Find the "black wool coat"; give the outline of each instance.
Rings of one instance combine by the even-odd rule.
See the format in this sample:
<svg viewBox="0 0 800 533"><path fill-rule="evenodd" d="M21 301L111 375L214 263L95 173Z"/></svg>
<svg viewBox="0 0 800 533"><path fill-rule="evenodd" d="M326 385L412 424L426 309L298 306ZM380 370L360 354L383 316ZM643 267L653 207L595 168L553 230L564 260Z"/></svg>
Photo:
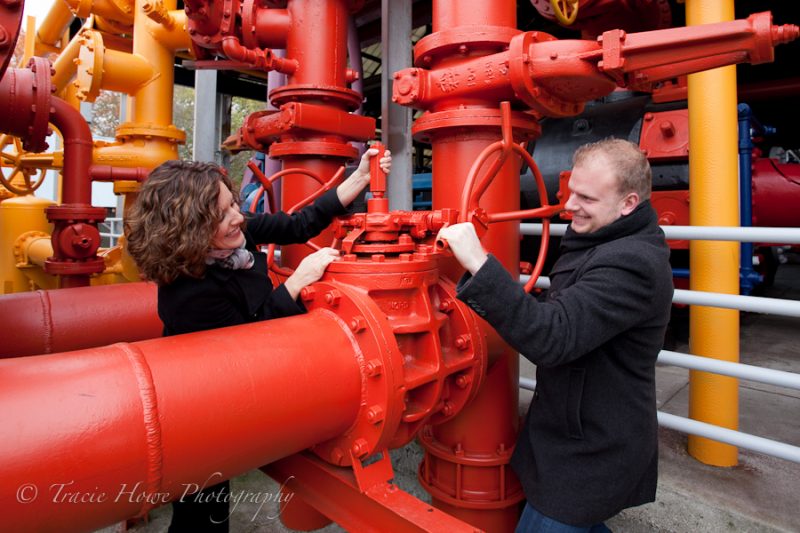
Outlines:
<svg viewBox="0 0 800 533"><path fill-rule="evenodd" d="M657 482L657 436L655 366L669 318L673 288L668 248L651 204L644 202L631 213L590 234L577 234L569 228L561 244L561 255L551 271L551 288L542 302L527 294L492 255L473 277L467 275L460 281L458 296L487 320L510 345L537 366L537 387L510 463L521 480L528 502L542 514L574 526L590 526L610 518L624 508L654 501Z"/></svg>
<svg viewBox="0 0 800 533"><path fill-rule="evenodd" d="M214 265L209 266L203 278L181 276L172 283L158 286L158 313L164 325L164 336L188 333L299 314L304 312L305 308L291 297L283 284L273 287L267 273L266 254L256 251L256 244L286 244L301 243L317 235L330 224L334 216L346 213L334 188L317 199L314 203L291 215L281 212L274 214L266 214L247 219L245 228L246 248L255 254L255 264L249 269L227 269Z"/></svg>

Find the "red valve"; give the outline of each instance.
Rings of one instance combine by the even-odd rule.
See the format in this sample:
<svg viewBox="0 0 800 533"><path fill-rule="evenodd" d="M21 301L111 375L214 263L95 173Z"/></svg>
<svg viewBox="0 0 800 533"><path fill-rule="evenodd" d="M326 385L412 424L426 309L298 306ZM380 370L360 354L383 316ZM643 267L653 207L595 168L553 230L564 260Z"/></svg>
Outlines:
<svg viewBox="0 0 800 533"><path fill-rule="evenodd" d="M386 149L385 145L379 142L371 144L370 149L377 149L379 153L370 159L370 189L374 198L383 198L386 190L386 175L380 167L380 159L384 156Z"/></svg>

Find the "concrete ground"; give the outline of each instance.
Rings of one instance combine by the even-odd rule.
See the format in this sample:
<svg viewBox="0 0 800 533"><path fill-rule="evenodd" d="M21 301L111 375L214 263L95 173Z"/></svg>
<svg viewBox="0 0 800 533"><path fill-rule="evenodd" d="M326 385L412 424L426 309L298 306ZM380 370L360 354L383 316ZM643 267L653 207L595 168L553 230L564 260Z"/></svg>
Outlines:
<svg viewBox="0 0 800 533"><path fill-rule="evenodd" d="M687 435L663 428L660 432L660 467L657 500L650 504L624 511L607 523L613 531L635 533L746 532L753 533L800 532L800 464L779 459L740 449L738 466L722 469L704 465L687 454ZM740 381L740 430L800 447L800 391L745 381ZM798 319L746 313L741 313L741 363L800 373L800 350L798 340ZM659 410L684 417L688 414L688 370L660 365L656 370ZM262 506L254 503L241 503L232 510L230 531L234 533L287 532L280 522L277 504L270 502ZM428 499L416 481L416 467L421 457L420 447L414 443L391 453L399 487L422 499ZM278 486L260 471L254 471L233 480L232 493L246 496L260 495L262 500L277 494ZM775 284L765 295L780 298L800 300L800 263L779 267ZM171 509L167 506L152 511L148 521L130 525L128 530L143 533L161 533L167 530L171 514ZM668 349L688 353L688 344L672 337L668 342ZM521 375L534 377L534 366L522 359ZM531 393L522 390L520 399L521 413L527 408ZM123 524L100 531L107 533L125 530ZM333 532L343 530L334 524L320 531Z"/></svg>

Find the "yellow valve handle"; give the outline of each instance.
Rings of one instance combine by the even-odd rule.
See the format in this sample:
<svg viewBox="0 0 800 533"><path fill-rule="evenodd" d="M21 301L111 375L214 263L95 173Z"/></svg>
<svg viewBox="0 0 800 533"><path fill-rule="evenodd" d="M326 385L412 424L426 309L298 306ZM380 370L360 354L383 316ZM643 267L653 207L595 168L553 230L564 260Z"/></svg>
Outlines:
<svg viewBox="0 0 800 533"><path fill-rule="evenodd" d="M554 11L554 14L559 23L563 25L568 26L574 23L577 17L579 6L579 0L549 0Z"/></svg>
<svg viewBox="0 0 800 533"><path fill-rule="evenodd" d="M20 139L6 134L0 136L0 186L15 194L22 196L31 194L43 184L47 169L30 168L24 164L24 157L27 153L23 149ZM40 173L36 179L31 178L38 172ZM10 174L6 176L6 169L10 170ZM6 152L7 147L14 148Z"/></svg>

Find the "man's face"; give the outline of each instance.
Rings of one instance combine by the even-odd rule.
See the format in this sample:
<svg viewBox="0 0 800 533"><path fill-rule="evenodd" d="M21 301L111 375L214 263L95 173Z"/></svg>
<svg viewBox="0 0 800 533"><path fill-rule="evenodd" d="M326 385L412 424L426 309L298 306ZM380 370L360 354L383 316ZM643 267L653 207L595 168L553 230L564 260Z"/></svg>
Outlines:
<svg viewBox="0 0 800 533"><path fill-rule="evenodd" d="M624 195L619 192L617 180L606 159L601 153L589 156L573 168L568 185L571 193L565 207L568 212L572 214L573 218L571 226L576 233L592 233L610 224L622 216L630 213L638 205L639 199L637 193L628 193Z"/></svg>

